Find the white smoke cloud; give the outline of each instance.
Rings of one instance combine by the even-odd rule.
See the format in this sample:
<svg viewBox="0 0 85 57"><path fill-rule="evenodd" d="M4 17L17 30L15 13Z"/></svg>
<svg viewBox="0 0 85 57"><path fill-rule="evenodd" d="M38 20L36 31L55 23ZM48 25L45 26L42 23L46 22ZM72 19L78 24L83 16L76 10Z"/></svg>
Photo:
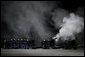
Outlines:
<svg viewBox="0 0 85 57"><path fill-rule="evenodd" d="M63 19L63 23L61 29L60 28L59 33L53 38L57 38L61 37L65 40L72 39L70 40L75 39L75 34L82 32L80 31L84 29L84 19L82 17L78 17L80 16L73 14L75 13L70 13L70 17L64 17Z"/></svg>

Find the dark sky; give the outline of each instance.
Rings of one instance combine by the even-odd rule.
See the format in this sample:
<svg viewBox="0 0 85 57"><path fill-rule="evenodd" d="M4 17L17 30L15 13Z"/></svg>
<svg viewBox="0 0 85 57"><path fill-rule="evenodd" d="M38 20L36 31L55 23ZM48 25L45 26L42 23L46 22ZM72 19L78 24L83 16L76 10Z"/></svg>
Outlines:
<svg viewBox="0 0 85 57"><path fill-rule="evenodd" d="M62 2L62 7L67 9L70 10L74 9L74 10L79 7L84 6L84 1L82 0L68 0L64 1L64 0Z"/></svg>

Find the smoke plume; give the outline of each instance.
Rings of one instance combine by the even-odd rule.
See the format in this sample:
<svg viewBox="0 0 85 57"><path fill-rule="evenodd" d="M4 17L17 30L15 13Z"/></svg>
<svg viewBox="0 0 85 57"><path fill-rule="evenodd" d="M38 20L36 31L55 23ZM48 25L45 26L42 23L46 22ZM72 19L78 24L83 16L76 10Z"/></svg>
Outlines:
<svg viewBox="0 0 85 57"><path fill-rule="evenodd" d="M81 17L77 15L73 14L75 13L70 13L70 16L68 17L64 17L63 20L63 24L61 26L61 30L60 28L59 33L54 37L57 38L55 37L59 38L62 37L62 39L67 40L71 40L75 39L75 35L81 32L84 28L84 21L83 17Z"/></svg>
<svg viewBox="0 0 85 57"><path fill-rule="evenodd" d="M67 6L62 3L66 1L2 1L1 4L1 18L2 24L4 21L5 25L3 23L2 26L3 27L1 31L2 31L1 36L3 38L26 38L33 39L37 42L36 43L45 39L50 39L56 34L57 34L56 37L63 37L64 40L65 38L68 39L67 37L70 36L72 36L72 38L75 38L74 36L76 35L74 34L80 33L83 28L82 28L84 25L83 18L73 13L70 14L70 16L69 15L69 10L71 8L73 8L73 6L71 7L69 6L66 8L70 8L68 9L68 10L64 9L65 6ZM77 13L78 14L80 13L81 16L82 14L83 13L79 11L81 10L82 12L82 10L81 7ZM75 4L70 3L73 5L74 5L76 4L74 3ZM59 32L58 34L58 30L59 28ZM69 16L69 17L66 17L68 16ZM68 5L68 2L67 3ZM63 7L63 10L62 8Z"/></svg>

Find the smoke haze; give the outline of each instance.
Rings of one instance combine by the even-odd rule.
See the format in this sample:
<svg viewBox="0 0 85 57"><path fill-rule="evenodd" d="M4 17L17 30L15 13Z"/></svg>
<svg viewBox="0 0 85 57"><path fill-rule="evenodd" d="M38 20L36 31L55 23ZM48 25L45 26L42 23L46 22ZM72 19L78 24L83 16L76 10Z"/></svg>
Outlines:
<svg viewBox="0 0 85 57"><path fill-rule="evenodd" d="M2 26L1 31L1 37L2 39L7 38L25 38L32 39L36 40L36 43L41 41L42 40L46 39L50 39L56 35L59 35L63 37L64 36L73 36L73 38L76 33L80 33L84 26L84 21L83 23L84 18L82 17L80 17L80 15L82 16L85 14L81 14L85 11L81 9L84 7L81 8L81 5L80 8L75 6L75 8L77 11L76 10L76 14L72 13L71 14L71 10L74 10L75 13L75 10L73 9L74 7L70 7L70 4L68 8L65 7L67 5L64 5L64 1L60 2L62 1L2 1L1 4L1 23L2 21L1 28ZM66 8L64 10L63 6L64 7ZM72 4L75 5L75 4L76 3ZM78 8L78 11L77 9L76 8Z"/></svg>
<svg viewBox="0 0 85 57"><path fill-rule="evenodd" d="M65 41L66 39L67 41L70 37L72 39L70 40L75 39L75 34L77 34L81 32L82 29L83 31L84 27L84 19L82 17L78 17L80 16L73 14L75 13L70 13L70 16L68 17L64 17L63 19L63 23L61 29L60 28L58 35L57 33L56 37L63 37Z"/></svg>

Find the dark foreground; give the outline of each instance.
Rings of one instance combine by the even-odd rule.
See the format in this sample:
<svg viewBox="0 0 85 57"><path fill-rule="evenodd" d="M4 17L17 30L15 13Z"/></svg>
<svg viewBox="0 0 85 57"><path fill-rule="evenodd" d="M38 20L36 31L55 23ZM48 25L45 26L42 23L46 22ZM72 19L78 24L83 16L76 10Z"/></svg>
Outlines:
<svg viewBox="0 0 85 57"><path fill-rule="evenodd" d="M78 50L80 49L76 50L72 50L58 49L1 49L1 56L84 56L84 50Z"/></svg>

